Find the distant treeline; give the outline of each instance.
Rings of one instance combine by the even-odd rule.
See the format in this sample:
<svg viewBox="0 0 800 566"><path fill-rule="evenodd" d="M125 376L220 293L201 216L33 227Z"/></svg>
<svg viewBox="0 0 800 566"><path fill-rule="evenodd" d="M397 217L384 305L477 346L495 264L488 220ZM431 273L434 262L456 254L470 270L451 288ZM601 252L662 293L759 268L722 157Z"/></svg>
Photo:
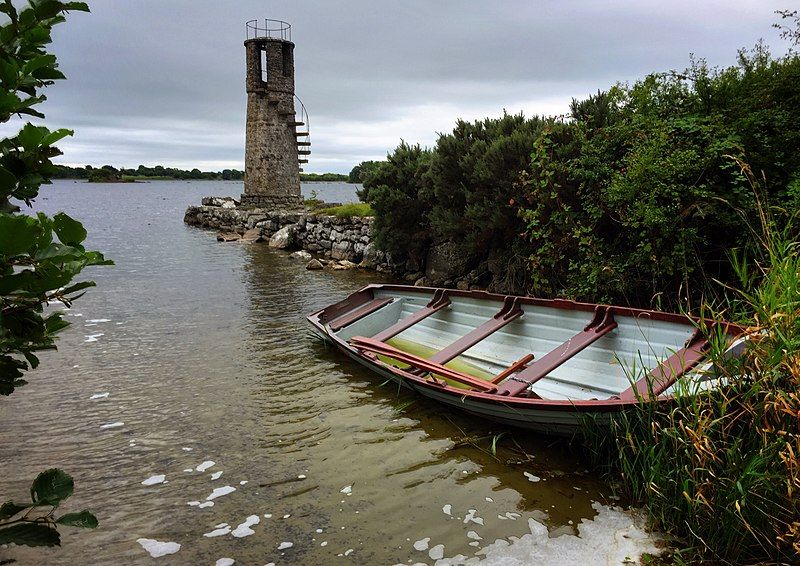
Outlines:
<svg viewBox="0 0 800 566"><path fill-rule="evenodd" d="M110 165L95 167L88 165L81 167L72 167L64 165L55 165L56 169L52 177L58 179L85 179L91 182L130 182L140 180L244 180L244 172L236 169L226 169L215 172L205 172L198 169L186 170L158 165L153 167L139 165L136 169L130 168L116 168ZM301 173L300 177L303 182L323 181L328 182L348 182L348 175L332 173Z"/></svg>

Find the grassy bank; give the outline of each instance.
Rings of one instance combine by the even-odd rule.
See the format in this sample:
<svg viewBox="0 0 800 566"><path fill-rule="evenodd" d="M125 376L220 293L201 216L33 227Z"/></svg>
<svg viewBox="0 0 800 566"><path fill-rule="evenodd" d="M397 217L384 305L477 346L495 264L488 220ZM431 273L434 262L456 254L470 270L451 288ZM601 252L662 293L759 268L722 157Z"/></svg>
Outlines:
<svg viewBox="0 0 800 566"><path fill-rule="evenodd" d="M748 256L735 253L733 262L740 283L726 289L727 303L707 312L706 316L736 319L748 326L748 345L741 358L725 357L722 343L711 348L715 371L723 386L708 392L685 391L670 407L646 401L635 411L621 416L615 423L613 437L590 436L590 444L603 465L619 476L632 499L645 507L653 527L676 537L674 557L676 563L709 560L731 563L800 563L800 248L793 220L781 212L779 222L761 208L761 229L751 232L755 243Z"/></svg>

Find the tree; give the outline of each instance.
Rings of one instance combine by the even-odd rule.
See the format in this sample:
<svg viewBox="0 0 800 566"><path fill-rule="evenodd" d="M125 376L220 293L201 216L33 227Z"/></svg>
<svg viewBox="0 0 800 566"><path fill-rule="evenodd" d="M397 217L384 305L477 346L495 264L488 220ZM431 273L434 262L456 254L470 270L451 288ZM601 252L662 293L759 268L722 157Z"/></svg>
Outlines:
<svg viewBox="0 0 800 566"><path fill-rule="evenodd" d="M24 373L38 366L37 351L55 349L55 335L69 325L59 310L45 310L46 305L58 302L68 306L95 283L74 280L86 266L112 264L100 252L86 250L82 244L88 234L81 223L61 211L51 218L41 212L34 215L14 214L16 207L9 202L12 197L30 206L42 184L48 184L55 168L50 159L62 154L53 144L73 133L65 129L53 130L27 122L15 136L0 139L0 295L0 394L8 395L25 384ZM18 11L10 0L3 0L0 9L7 19L0 27L0 124L25 117L45 118L35 107L46 99L40 90L65 76L59 71L56 57L44 49L51 41L52 26L65 21L64 13L71 10L89 12L84 2L63 2L56 0L29 0L29 5ZM51 469L39 475L31 485L31 503L4 502L0 508L0 544L13 543L34 546L60 545L59 525L95 528L98 520L87 511L54 517L55 509L73 493L73 479L60 469Z"/></svg>

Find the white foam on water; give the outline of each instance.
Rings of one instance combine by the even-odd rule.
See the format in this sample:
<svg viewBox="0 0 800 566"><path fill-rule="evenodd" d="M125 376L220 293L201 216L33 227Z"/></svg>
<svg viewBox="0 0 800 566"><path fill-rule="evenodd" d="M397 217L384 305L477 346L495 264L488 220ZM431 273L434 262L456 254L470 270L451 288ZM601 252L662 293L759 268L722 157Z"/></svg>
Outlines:
<svg viewBox="0 0 800 566"><path fill-rule="evenodd" d="M190 473L191 473L195 470L193 468L189 468L187 469L183 469L183 472Z"/></svg>
<svg viewBox="0 0 800 566"><path fill-rule="evenodd" d="M239 485L244 486L242 485L246 485L248 482L248 480L243 480L239 482Z"/></svg>
<svg viewBox="0 0 800 566"><path fill-rule="evenodd" d="M339 491L342 493L349 495L352 493L352 485L349 485L344 487Z"/></svg>
<svg viewBox="0 0 800 566"><path fill-rule="evenodd" d="M319 533L323 533L323 529L319 529L318 527L315 532L319 534Z"/></svg>
<svg viewBox="0 0 800 566"><path fill-rule="evenodd" d="M219 471L212 473L211 476L212 481L215 480L219 479L223 473L223 471Z"/></svg>
<svg viewBox="0 0 800 566"><path fill-rule="evenodd" d="M473 541L468 543L469 545L475 547L480 546L480 543L477 541Z"/></svg>
<svg viewBox="0 0 800 566"><path fill-rule="evenodd" d="M215 461L204 461L195 468L197 472L202 472L215 465Z"/></svg>
<svg viewBox="0 0 800 566"><path fill-rule="evenodd" d="M235 560L231 558L221 558L216 561L215 566L232 566L235 564Z"/></svg>
<svg viewBox="0 0 800 566"><path fill-rule="evenodd" d="M201 504L197 507L202 508L212 507L214 506L214 502L212 501L207 501Z"/></svg>
<svg viewBox="0 0 800 566"><path fill-rule="evenodd" d="M214 526L215 529L222 528L229 526L228 523L222 523Z"/></svg>
<svg viewBox="0 0 800 566"><path fill-rule="evenodd" d="M260 523L260 519L258 515L251 515L246 518L244 522L238 525L236 529L231 532L232 536L239 538L251 535L255 533L255 531L249 527Z"/></svg>
<svg viewBox="0 0 800 566"><path fill-rule="evenodd" d="M97 342L99 337L103 336L105 334L103 333L96 333L98 334L85 335L86 340L85 338L84 342Z"/></svg>
<svg viewBox="0 0 800 566"><path fill-rule="evenodd" d="M534 482L538 482L542 479L541 478L532 474L528 472L524 472L525 477L530 481L536 483Z"/></svg>
<svg viewBox="0 0 800 566"><path fill-rule="evenodd" d="M429 545L430 537L426 537L426 538L421 539L413 543L413 546L416 550L421 551L427 550Z"/></svg>
<svg viewBox="0 0 800 566"><path fill-rule="evenodd" d="M463 521L464 524L471 522L481 525L485 524L483 518L476 516L477 511L474 509L469 509L468 512Z"/></svg>
<svg viewBox="0 0 800 566"><path fill-rule="evenodd" d="M141 482L142 485L148 486L163 483L165 479L165 475L161 474L162 475L154 475Z"/></svg>
<svg viewBox="0 0 800 566"><path fill-rule="evenodd" d="M348 556L354 552L354 549L350 548L352 549L349 549L344 552L344 556Z"/></svg>
<svg viewBox="0 0 800 566"><path fill-rule="evenodd" d="M109 392L103 392L105 393L100 393L91 395L89 399L90 400L94 400L103 398L107 398L109 396Z"/></svg>
<svg viewBox="0 0 800 566"><path fill-rule="evenodd" d="M438 544L430 549L428 553L430 558L434 560L441 560L444 556L444 545Z"/></svg>
<svg viewBox="0 0 800 566"><path fill-rule="evenodd" d="M120 427L124 425L124 422L113 422L115 423L111 423L105 424L100 426L100 429L105 429L116 428Z"/></svg>
<svg viewBox="0 0 800 566"><path fill-rule="evenodd" d="M327 546L328 544L328 542L326 541L322 541L324 542L321 542L320 546L323 547Z"/></svg>
<svg viewBox="0 0 800 566"><path fill-rule="evenodd" d="M447 515L452 517L451 512L452 508L451 504L445 504L442 508L442 512Z"/></svg>
<svg viewBox="0 0 800 566"><path fill-rule="evenodd" d="M490 497L485 497L485 501L489 502L493 502L493 499Z"/></svg>
<svg viewBox="0 0 800 566"><path fill-rule="evenodd" d="M264 517L268 519L271 518L272 518L273 515L270 513L266 513L268 514L264 514Z"/></svg>
<svg viewBox="0 0 800 566"><path fill-rule="evenodd" d="M226 523L225 526L215 528L215 529L208 533L205 533L203 536L207 538L212 538L226 535L231 532L231 528Z"/></svg>
<svg viewBox="0 0 800 566"><path fill-rule="evenodd" d="M217 498L231 493L237 490L235 487L229 486L225 486L223 487L214 489L210 495L205 500L210 501Z"/></svg>
<svg viewBox="0 0 800 566"><path fill-rule="evenodd" d="M173 542L162 542L154 539L140 538L136 540L151 556L155 558L176 553L181 549L181 544Z"/></svg>
<svg viewBox="0 0 800 566"><path fill-rule="evenodd" d="M307 478L307 476L303 474L301 474L297 476L297 480L298 479L302 480Z"/></svg>
<svg viewBox="0 0 800 566"><path fill-rule="evenodd" d="M578 526L578 534L564 534L552 539L546 526L532 518L527 521L531 532L509 542L502 538L478 550L473 558L457 561L458 564L485 566L579 563L588 564L624 564L637 563L645 552L657 555L662 551L655 545L659 538L643 531L644 518L639 514L595 502L591 505L598 513L593 519L583 519ZM449 559L452 564L456 559Z"/></svg>
<svg viewBox="0 0 800 566"><path fill-rule="evenodd" d="M505 515L508 519L515 520L521 516L519 513L512 512L509 512L505 513Z"/></svg>
<svg viewBox="0 0 800 566"><path fill-rule="evenodd" d="M498 515L498 519L503 520L508 520L508 517L507 517L503 515Z"/></svg>
<svg viewBox="0 0 800 566"><path fill-rule="evenodd" d="M190 506L199 506L201 502L199 501L190 501L186 503Z"/></svg>
<svg viewBox="0 0 800 566"><path fill-rule="evenodd" d="M282 550L287 549L293 547L293 543L284 541L279 544L277 548L278 550Z"/></svg>
<svg viewBox="0 0 800 566"><path fill-rule="evenodd" d="M97 324L98 323L102 323L111 322L111 320L109 319L101 318L99 319L90 319L86 321L89 323L93 323Z"/></svg>
<svg viewBox="0 0 800 566"><path fill-rule="evenodd" d="M194 449L190 447L182 447L182 450L188 452L190 452Z"/></svg>
<svg viewBox="0 0 800 566"><path fill-rule="evenodd" d="M281 518L286 519L287 519L291 517L291 515L290 514L286 514Z"/></svg>
<svg viewBox="0 0 800 566"><path fill-rule="evenodd" d="M482 540L482 538L476 531L472 531L472 530L467 532L467 537L469 538L477 541Z"/></svg>

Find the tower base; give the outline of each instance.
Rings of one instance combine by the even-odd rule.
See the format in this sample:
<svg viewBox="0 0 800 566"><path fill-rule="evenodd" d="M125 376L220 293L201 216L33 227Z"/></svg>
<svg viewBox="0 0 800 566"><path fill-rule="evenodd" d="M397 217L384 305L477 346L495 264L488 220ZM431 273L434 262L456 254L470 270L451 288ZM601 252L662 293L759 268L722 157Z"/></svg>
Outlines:
<svg viewBox="0 0 800 566"><path fill-rule="evenodd" d="M240 206L247 208L255 208L271 210L300 210L304 208L304 201L302 196L296 195L263 195L241 194Z"/></svg>

